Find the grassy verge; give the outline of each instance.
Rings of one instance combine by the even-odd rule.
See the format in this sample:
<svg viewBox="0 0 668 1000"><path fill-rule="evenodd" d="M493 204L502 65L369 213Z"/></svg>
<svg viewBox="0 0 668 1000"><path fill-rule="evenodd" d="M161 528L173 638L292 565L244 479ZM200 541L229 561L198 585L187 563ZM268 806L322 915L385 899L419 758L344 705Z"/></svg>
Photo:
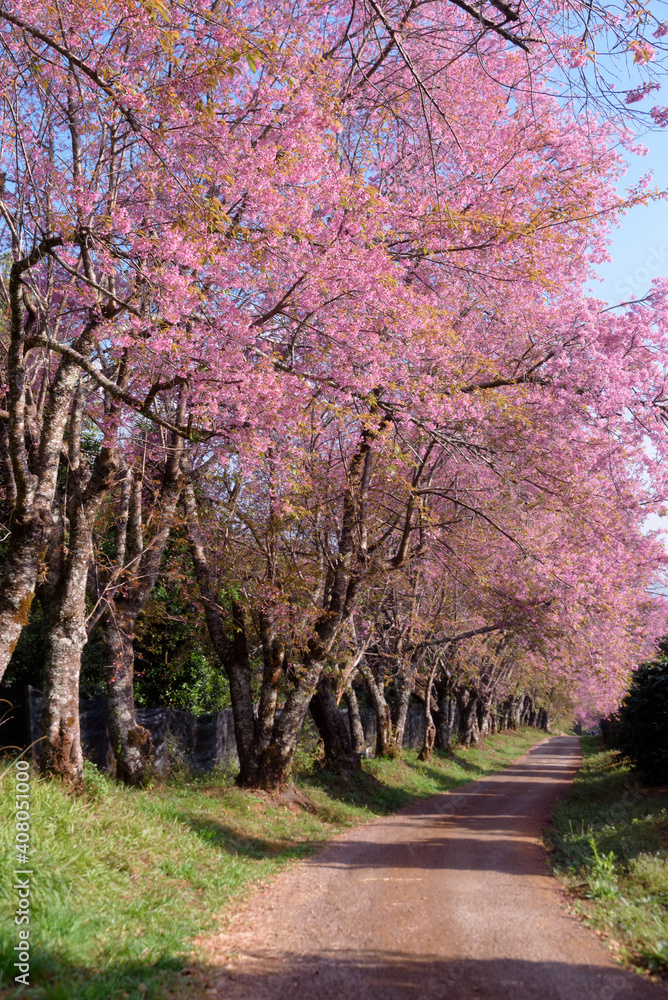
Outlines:
<svg viewBox="0 0 668 1000"><path fill-rule="evenodd" d="M90 768L85 795L66 794L57 783L32 778L31 809L31 988L13 987L17 930L12 919L16 908L13 808L13 765L0 782L0 998L31 996L37 1000L141 1000L161 997L187 960L193 936L215 932L226 909L254 884L268 879L289 862L304 857L343 828L392 811L416 799L440 793L505 766L544 736L535 729L488 738L484 748L434 757L429 764L420 763L414 751L394 761L365 761L362 773L339 779L312 768L304 770L296 782L313 804L310 809L235 790L229 776L220 775L199 780L182 779L140 791L122 788Z"/></svg>
<svg viewBox="0 0 668 1000"><path fill-rule="evenodd" d="M556 807L548 834L555 870L565 883L574 908L588 924L601 932L626 965L659 976L668 976L668 791L643 787L616 752L603 749L598 737L583 737L583 765L569 793Z"/></svg>

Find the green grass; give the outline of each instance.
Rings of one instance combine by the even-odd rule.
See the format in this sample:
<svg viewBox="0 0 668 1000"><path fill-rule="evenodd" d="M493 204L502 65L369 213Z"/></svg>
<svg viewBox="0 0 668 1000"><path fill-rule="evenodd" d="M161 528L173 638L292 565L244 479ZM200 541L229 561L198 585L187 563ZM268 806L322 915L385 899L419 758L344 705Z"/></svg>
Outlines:
<svg viewBox="0 0 668 1000"><path fill-rule="evenodd" d="M604 750L598 738L584 737L582 742L584 759L571 790L555 809L547 835L556 872L565 882L574 907L589 925L603 932L622 960L631 967L661 976L668 976L668 790L644 787L616 751Z"/></svg>
<svg viewBox="0 0 668 1000"><path fill-rule="evenodd" d="M415 751L392 761L364 761L364 771L346 778L330 776L313 766L298 777L297 785L310 801L308 808L235 789L229 776L220 775L198 780L186 778L140 791L123 788L88 766L86 791L82 796L65 792L58 783L32 777L31 824L31 987L13 986L16 937L13 836L13 766L0 782L0 997L32 996L37 1000L142 1000L162 997L187 962L195 935L215 933L227 908L254 885L267 880L288 863L304 857L343 828L392 811L418 798L431 796L505 766L545 735L530 730L488 738L485 748L434 757L429 764L419 763Z"/></svg>

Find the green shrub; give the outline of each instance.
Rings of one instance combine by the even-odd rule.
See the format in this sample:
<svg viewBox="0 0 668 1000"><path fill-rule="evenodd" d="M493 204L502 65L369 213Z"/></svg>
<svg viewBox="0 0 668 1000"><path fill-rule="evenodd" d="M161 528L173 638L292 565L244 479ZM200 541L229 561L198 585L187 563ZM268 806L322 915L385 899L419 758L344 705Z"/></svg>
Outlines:
<svg viewBox="0 0 668 1000"><path fill-rule="evenodd" d="M663 639L660 645L660 654L656 661L641 665L633 677L629 691L621 707L613 731L613 743L630 761L648 783L662 785L668 783L668 639Z"/></svg>

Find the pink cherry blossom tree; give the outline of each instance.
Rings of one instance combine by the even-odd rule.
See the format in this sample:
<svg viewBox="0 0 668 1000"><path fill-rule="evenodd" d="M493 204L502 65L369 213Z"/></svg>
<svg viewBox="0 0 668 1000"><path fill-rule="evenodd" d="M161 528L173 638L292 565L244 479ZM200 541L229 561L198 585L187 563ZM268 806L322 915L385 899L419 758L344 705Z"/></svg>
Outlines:
<svg viewBox="0 0 668 1000"><path fill-rule="evenodd" d="M648 34L664 35L649 13L629 21L601 4L578 35L582 5L419 4L306 6L242 3L229 10L149 0L86 11L76 3L0 7L6 71L2 78L2 238L12 263L1 284L8 315L2 462L9 534L0 589L0 671L4 672L28 613L38 580L56 572L59 538L66 550L61 589L76 585L52 624L53 650L64 617L71 622L68 657L49 661L46 761L70 746L73 774L79 767L76 733L62 735L76 699L87 566L96 511L109 489L125 503L137 414L161 430L166 447L156 513L158 543L138 561L119 551L119 589L103 603L120 745L141 742L132 699L132 633L154 581L180 496L186 506L194 564L214 645L229 672L244 784L277 787L287 780L299 728L315 694L324 724L335 726L330 661L351 642L355 617L381 575L421 570L432 580L462 579L473 629L513 628L528 657L541 662L541 642L587 635L559 673L581 672L586 686L600 669L616 691L642 633L649 635L658 609L644 594L662 555L640 532L643 515L665 498L664 372L666 289L659 281L648 299L618 314L581 291L606 253L606 230L620 209L648 196L642 187L623 198L614 190L623 166L615 145L634 141L624 122L586 115L560 93L554 75L606 35L642 69L653 62ZM247 601L233 601L226 623L211 578L197 490L209 471L233 470L243 496L234 498L239 539L250 532L254 548ZM259 719L254 720L245 629L255 614L265 655ZM83 470L76 436L84 418L97 428L99 455ZM606 631L621 643L613 668L593 638ZM294 551L295 513L307 509L305 557ZM300 651L277 715L287 645ZM146 762L126 753L121 771L141 781ZM69 492L57 488L68 467L73 471ZM266 567L281 564L281 587ZM301 582L285 569L300 566Z"/></svg>

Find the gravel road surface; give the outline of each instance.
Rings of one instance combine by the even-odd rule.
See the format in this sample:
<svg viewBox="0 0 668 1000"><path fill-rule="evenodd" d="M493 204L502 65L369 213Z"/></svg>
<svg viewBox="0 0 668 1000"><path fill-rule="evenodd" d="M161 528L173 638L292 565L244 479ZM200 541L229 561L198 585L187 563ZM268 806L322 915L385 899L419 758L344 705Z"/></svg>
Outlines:
<svg viewBox="0 0 668 1000"><path fill-rule="evenodd" d="M569 785L579 762L579 740L556 736L541 743L507 770L356 828L333 840L321 853L281 874L272 885L252 896L224 933L200 943L208 968L206 996L238 1000L668 1000L668 989L620 969L594 933L584 927L563 907L557 882L549 875L539 837L554 800Z"/></svg>

